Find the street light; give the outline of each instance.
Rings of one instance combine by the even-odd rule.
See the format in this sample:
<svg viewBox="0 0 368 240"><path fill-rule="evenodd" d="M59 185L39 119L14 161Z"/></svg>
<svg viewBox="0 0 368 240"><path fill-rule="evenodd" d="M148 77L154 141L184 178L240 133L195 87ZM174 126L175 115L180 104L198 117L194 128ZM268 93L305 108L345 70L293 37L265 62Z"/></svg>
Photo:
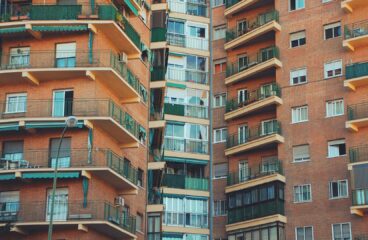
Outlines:
<svg viewBox="0 0 368 240"><path fill-rule="evenodd" d="M63 138L68 128L72 128L76 126L77 126L78 121L76 117L74 116L69 116L65 121L65 126L62 132L57 151L56 159L55 160L54 172L53 183L51 201L51 207L49 224L48 229L48 240L52 240L53 226L53 220L54 206L56 187L57 183L57 179L58 163L60 150Z"/></svg>

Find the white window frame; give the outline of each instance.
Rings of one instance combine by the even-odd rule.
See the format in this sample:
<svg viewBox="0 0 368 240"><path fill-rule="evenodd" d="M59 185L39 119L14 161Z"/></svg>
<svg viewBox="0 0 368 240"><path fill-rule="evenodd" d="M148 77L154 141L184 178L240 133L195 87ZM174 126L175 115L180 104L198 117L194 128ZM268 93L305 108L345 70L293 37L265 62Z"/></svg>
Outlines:
<svg viewBox="0 0 368 240"><path fill-rule="evenodd" d="M290 33L290 48L295 48L300 47L306 45L306 32L307 31L303 30L301 31ZM303 37L299 35L303 35L304 34L305 43L302 45L300 44L300 40L304 38ZM294 47L292 45L292 41L295 41L296 40L298 41L298 45Z"/></svg>
<svg viewBox="0 0 368 240"><path fill-rule="evenodd" d="M302 105L304 106L294 107L291 110L292 125L293 124L307 122L309 121L308 105ZM302 109L306 109L306 119L302 119Z"/></svg>
<svg viewBox="0 0 368 240"><path fill-rule="evenodd" d="M328 79L342 76L343 74L342 58L338 60L331 61L324 63L324 79ZM335 71L339 69L341 69L341 73L339 74L335 74ZM328 76L328 71L333 71L333 75L332 76ZM332 66L338 66L337 68L333 68Z"/></svg>
<svg viewBox="0 0 368 240"><path fill-rule="evenodd" d="M310 145L308 144L301 144L303 145L293 146L293 163L298 163L307 162L311 161L310 152ZM303 147L306 146L308 147L308 158L305 156L302 157L302 160L297 161L294 159L296 159L294 155L294 148L301 147Z"/></svg>
<svg viewBox="0 0 368 240"><path fill-rule="evenodd" d="M27 93L12 93L10 94L6 94L6 101L5 112L6 114L19 113L23 113L27 112ZM9 104L10 98L14 98L15 97L17 98L16 105L16 110L14 111L9 111ZM23 103L20 102L19 97L25 97L25 102ZM22 109L20 110L19 108L21 104L24 104L24 109Z"/></svg>
<svg viewBox="0 0 368 240"><path fill-rule="evenodd" d="M227 128L218 128L213 130L214 137L213 142L214 144L219 143L221 143L226 142L227 138ZM221 138L218 142L217 140L216 137L216 132L218 132L219 130ZM226 131L225 139L223 139L223 132Z"/></svg>
<svg viewBox="0 0 368 240"><path fill-rule="evenodd" d="M306 228L311 228L312 232L312 240L314 240L314 230L313 226L304 226L300 227L295 227L295 240L298 240L297 231L299 228L303 228L304 232L304 239L302 240L306 240L305 236L305 232Z"/></svg>
<svg viewBox="0 0 368 240"><path fill-rule="evenodd" d="M340 116L344 115L344 100L342 99L338 99L334 100L328 101L326 103L326 117L328 118L333 117ZM340 113L336 113L338 112L337 106L338 103L342 104L342 109ZM332 114L329 110L329 105L332 104Z"/></svg>
<svg viewBox="0 0 368 240"><path fill-rule="evenodd" d="M301 0L304 1L303 7L299 7L298 9L297 4L294 5L296 5L295 9L291 9L291 1L293 0L288 0L289 10L289 12L297 11L298 10L305 9L306 1L305 0ZM296 4L299 0L295 0Z"/></svg>
<svg viewBox="0 0 368 240"><path fill-rule="evenodd" d="M334 140L328 141L328 150L327 148L328 152L328 158L333 158L337 157L346 156L346 140L344 139L336 139L338 140ZM341 143L345 144L345 154L341 155L335 155L329 154L333 151L331 149L330 151L330 146L338 145L343 144Z"/></svg>
<svg viewBox="0 0 368 240"><path fill-rule="evenodd" d="M349 197L349 193L348 180L346 179L343 179L341 180L330 181L329 184L329 198L330 200L339 199L347 198ZM338 195L340 196L336 197L333 197L332 194L332 183L337 183L338 185ZM346 195L344 196L343 197L340 193L340 187L342 182L345 182L346 184Z"/></svg>
<svg viewBox="0 0 368 240"><path fill-rule="evenodd" d="M224 39L226 36L226 25L222 25L214 27L213 34L213 40L217 40Z"/></svg>
<svg viewBox="0 0 368 240"><path fill-rule="evenodd" d="M213 107L216 108L225 107L226 105L226 103L227 93L220 93L215 95L214 96L213 102ZM220 105L216 105L216 98L219 98L220 99L219 103L220 101Z"/></svg>
<svg viewBox="0 0 368 240"><path fill-rule="evenodd" d="M324 36L324 40L327 40L336 38L341 37L342 33L342 29L343 30L341 26L341 22L333 22L335 23L330 23L323 26ZM326 31L327 29L336 28L336 27L340 27L340 35L338 36L334 36L330 38L327 39L326 36Z"/></svg>
<svg viewBox="0 0 368 240"><path fill-rule="evenodd" d="M215 200L214 203L214 209L213 216L215 217L226 216L227 214L226 204L226 200Z"/></svg>
<svg viewBox="0 0 368 240"><path fill-rule="evenodd" d="M214 74L218 74L226 72L226 59L222 59L218 60L215 60L213 64L214 65L214 69L213 70ZM216 65L219 64L221 65L221 72L216 73L215 68L216 70ZM223 64L225 65L224 68L223 70L223 66L222 68Z"/></svg>
<svg viewBox="0 0 368 240"><path fill-rule="evenodd" d="M342 233L342 225L347 224L349 225L350 235L350 240L352 240L352 235L351 226L351 222L345 222L343 223L335 223L331 224L332 232L331 230L332 236L332 240L336 240L334 237L334 225L340 225L340 229Z"/></svg>
<svg viewBox="0 0 368 240"><path fill-rule="evenodd" d="M223 0L213 0L212 3L212 8L213 8L225 5L225 1ZM216 4L216 1L221 2L223 3L220 4Z"/></svg>
<svg viewBox="0 0 368 240"><path fill-rule="evenodd" d="M293 188L293 199L294 203L303 203L312 202L312 185L310 184L301 184L299 185L294 185ZM306 200L302 199L299 201L297 200L295 196L295 192L296 188L302 189L303 190L305 186L309 186L310 198L311 199ZM303 192L300 192L301 196L303 196Z"/></svg>
<svg viewBox="0 0 368 240"><path fill-rule="evenodd" d="M212 165L214 166L213 177L213 179L222 179L227 178L227 175L229 174L227 174L224 176L217 177L215 174L215 166L220 165L226 165L227 173L228 171L228 164L226 163L220 163Z"/></svg>
<svg viewBox="0 0 368 240"><path fill-rule="evenodd" d="M308 83L307 68L305 67L302 68L294 69L290 71L290 85L295 86L295 85L299 85ZM304 82L300 82L300 78L303 76L305 76L306 81ZM297 77L298 79L298 83L294 83L293 80L294 77Z"/></svg>

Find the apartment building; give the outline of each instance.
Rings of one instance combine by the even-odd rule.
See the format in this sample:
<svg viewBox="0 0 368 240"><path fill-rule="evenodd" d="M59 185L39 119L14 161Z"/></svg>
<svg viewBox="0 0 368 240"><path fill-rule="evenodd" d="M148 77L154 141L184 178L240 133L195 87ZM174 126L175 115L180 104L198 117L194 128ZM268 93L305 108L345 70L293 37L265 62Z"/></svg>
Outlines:
<svg viewBox="0 0 368 240"><path fill-rule="evenodd" d="M210 160L209 149L209 92L210 88L209 75L210 58L209 45L209 26L210 22L207 3L203 1L184 0L186 1L171 0L167 1L155 1L152 5L152 26L151 47L154 57L153 70L151 74L151 84L158 88L151 96L156 101L150 114L151 152L150 161L148 165L148 204L147 208L148 220L148 226L147 239L205 240L209 239L210 232L209 227L210 216L209 209L209 164ZM156 111L154 107L163 105L164 111Z"/></svg>
<svg viewBox="0 0 368 240"><path fill-rule="evenodd" d="M212 3L213 23L213 86L214 90L213 109L213 144L214 227L214 239L288 239L304 240L319 239L352 239L357 240L366 239L368 235L366 211L367 201L366 179L367 173L366 143L364 139L367 113L365 92L367 75L366 68L367 47L365 41L368 35L366 14L368 2L357 0L264 0L216 1ZM225 190L219 190L223 185Z"/></svg>
<svg viewBox="0 0 368 240"><path fill-rule="evenodd" d="M49 220L53 218L53 239L145 239L146 197L146 181L148 150L148 136L150 56L150 3L132 0L115 2L67 0L49 1L5 1L0 2L1 20L0 24L1 46L0 81L0 223L0 239L47 239ZM63 140L61 134L66 125L65 120L70 116L78 117L76 126L67 128ZM55 196L53 201L52 192L55 165L58 169Z"/></svg>

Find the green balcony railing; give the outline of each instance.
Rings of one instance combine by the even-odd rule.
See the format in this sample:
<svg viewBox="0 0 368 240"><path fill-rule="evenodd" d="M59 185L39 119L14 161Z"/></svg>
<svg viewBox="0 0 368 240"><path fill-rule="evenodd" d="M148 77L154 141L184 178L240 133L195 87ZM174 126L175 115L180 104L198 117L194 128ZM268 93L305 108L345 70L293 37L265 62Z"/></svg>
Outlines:
<svg viewBox="0 0 368 240"><path fill-rule="evenodd" d="M184 175L169 174L165 173L167 174L164 174L162 185L165 186L172 188L185 189L195 190L208 191L208 179L206 178L196 178L188 177Z"/></svg>
<svg viewBox="0 0 368 240"><path fill-rule="evenodd" d="M208 154L208 141L200 140L195 140L180 138L173 138L165 136L164 145L164 149L170 151L184 152L202 154Z"/></svg>
<svg viewBox="0 0 368 240"><path fill-rule="evenodd" d="M241 173L237 172L229 173L228 177L227 178L227 185L230 186L244 182L245 182L259 178L277 173L283 175L283 170L281 161L277 160L275 160L270 162L264 163L259 165L258 168L249 168L247 172L243 172Z"/></svg>
<svg viewBox="0 0 368 240"><path fill-rule="evenodd" d="M368 205L368 189L357 189L352 191L352 205L355 206L359 206Z"/></svg>
<svg viewBox="0 0 368 240"><path fill-rule="evenodd" d="M168 67L167 70L166 79L171 80L175 80L185 82L189 82L201 84L208 84L208 73L209 72L192 69L182 69L170 67Z"/></svg>
<svg viewBox="0 0 368 240"><path fill-rule="evenodd" d="M275 10L273 10L268 12L260 14L256 17L252 19L247 20L246 28L241 30L236 27L235 28L227 29L226 34L226 42L228 42L237 38L245 34L262 26L272 21L279 21L279 12Z"/></svg>
<svg viewBox="0 0 368 240"><path fill-rule="evenodd" d="M234 5L243 0L226 0L225 2L226 8L229 8Z"/></svg>
<svg viewBox="0 0 368 240"><path fill-rule="evenodd" d="M365 21L361 21L345 25L344 28L344 36L346 40L367 35L368 35L368 20L363 20Z"/></svg>
<svg viewBox="0 0 368 240"><path fill-rule="evenodd" d="M281 124L276 120L272 120L272 121L262 124L256 127L251 128L247 128L239 134L238 133L234 134L228 136L227 141L227 148L229 148L247 143L251 141L265 137L274 134L280 134L282 133L281 128Z"/></svg>
<svg viewBox="0 0 368 240"><path fill-rule="evenodd" d="M246 106L253 103L257 102L272 96L276 96L281 97L281 88L275 83L272 84L263 86L256 90L247 93L245 97L245 99L239 99L239 97L234 98L226 101L226 112L230 112Z"/></svg>
<svg viewBox="0 0 368 240"><path fill-rule="evenodd" d="M61 149L59 156L59 168L78 168L82 167L91 169L101 167L108 167L134 184L137 185L137 169L132 166L130 162L119 156L109 149L97 148L93 149ZM29 169L36 169L53 168L55 164L55 159L57 154L57 150L45 149L32 149L17 153L2 153L0 150L0 170Z"/></svg>
<svg viewBox="0 0 368 240"><path fill-rule="evenodd" d="M284 205L284 201L282 200L276 199L274 200L260 203L252 205L245 206L232 209L228 209L227 220L228 218L228 224L230 224L245 221L277 214L285 215Z"/></svg>
<svg viewBox="0 0 368 240"><path fill-rule="evenodd" d="M257 65L267 61L273 58L279 58L279 49L274 46L266 48L262 49L257 53L252 55L247 55L247 56L243 58L238 60L238 62L233 63L229 63L227 66L226 73L226 77L229 77L233 75L243 71L251 68Z"/></svg>
<svg viewBox="0 0 368 240"><path fill-rule="evenodd" d="M151 71L151 81L161 81L165 80L166 68L167 67L153 67L153 69Z"/></svg>
<svg viewBox="0 0 368 240"><path fill-rule="evenodd" d="M347 80L349 79L360 78L358 77L368 76L368 62L358 62L360 63L355 63L348 65L346 65L345 70L346 74L346 78Z"/></svg>
<svg viewBox="0 0 368 240"><path fill-rule="evenodd" d="M366 118L368 118L368 102L365 102L361 103L352 105L348 105L347 108L348 120L356 120Z"/></svg>
<svg viewBox="0 0 368 240"><path fill-rule="evenodd" d="M198 106L182 104L165 103L164 106L164 113L167 114L173 115L190 117L197 118L208 119L208 107L204 106Z"/></svg>
<svg viewBox="0 0 368 240"><path fill-rule="evenodd" d="M66 200L64 201L60 200L55 203L55 210L54 221L63 222L67 225L69 221L75 222L82 221L98 222L105 221L111 223L115 226L131 233L135 234L136 230L136 218L132 216L127 215L119 208L110 203L102 201L71 201ZM3 214L0 215L0 222L9 221L9 220L2 218L12 215L11 221L14 222L27 224L33 222L48 222L50 217L50 206L48 202L44 201L34 201L30 202L20 202L16 208L7 215Z"/></svg>
<svg viewBox="0 0 368 240"><path fill-rule="evenodd" d="M20 109L13 111L14 107L12 102L0 102L0 119L22 118L57 118L69 116L86 117L110 117L138 139L140 134L140 125L127 113L115 103L111 100L107 99L74 99L72 100L30 100L17 102L16 104L21 105Z"/></svg>
<svg viewBox="0 0 368 240"><path fill-rule="evenodd" d="M349 157L350 163L363 162L368 161L368 145L364 145L360 146L352 147L349 149Z"/></svg>
<svg viewBox="0 0 368 240"><path fill-rule="evenodd" d="M156 27L151 29L151 42L161 42L166 41L166 36L167 30L166 28Z"/></svg>

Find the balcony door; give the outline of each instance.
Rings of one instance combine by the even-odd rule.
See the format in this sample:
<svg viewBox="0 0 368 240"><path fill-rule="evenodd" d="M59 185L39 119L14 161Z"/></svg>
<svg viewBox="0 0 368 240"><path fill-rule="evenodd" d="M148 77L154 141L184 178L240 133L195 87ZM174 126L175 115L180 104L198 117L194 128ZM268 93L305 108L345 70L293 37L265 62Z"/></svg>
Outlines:
<svg viewBox="0 0 368 240"><path fill-rule="evenodd" d="M243 182L247 180L248 180L249 176L249 169L248 162L246 161L240 161L239 164L239 182Z"/></svg>
<svg viewBox="0 0 368 240"><path fill-rule="evenodd" d="M56 57L55 61L57 69L58 68L62 68L75 67L76 65L76 43L74 42L72 43L64 43L56 44Z"/></svg>
<svg viewBox="0 0 368 240"><path fill-rule="evenodd" d="M242 104L248 100L248 93L247 89L241 89L239 90L238 91L238 104Z"/></svg>
<svg viewBox="0 0 368 240"><path fill-rule="evenodd" d="M262 121L261 126L261 134L262 136L271 134L276 133L276 127L275 120L273 119L271 120Z"/></svg>
<svg viewBox="0 0 368 240"><path fill-rule="evenodd" d="M58 188L60 189L56 189L55 196L54 204L53 219L55 221L65 221L67 220L68 212L68 189L64 188ZM49 221L51 216L51 212L52 194L52 189L47 190L47 198L46 217L46 221Z"/></svg>
<svg viewBox="0 0 368 240"><path fill-rule="evenodd" d="M9 63L10 67L14 68L18 68L28 66L30 62L30 48L28 47L19 47L17 48L11 48L10 50Z"/></svg>
<svg viewBox="0 0 368 240"><path fill-rule="evenodd" d="M243 125L238 128L238 143L241 144L245 143L247 141L248 137L248 127L247 125Z"/></svg>
<svg viewBox="0 0 368 240"><path fill-rule="evenodd" d="M260 89L260 99L263 99L268 97L274 95L273 92L273 85L271 84L264 84L266 85L262 85Z"/></svg>
<svg viewBox="0 0 368 240"><path fill-rule="evenodd" d="M246 32L248 27L246 26L248 25L246 19L243 19L237 22L237 36L241 36L242 35Z"/></svg>
<svg viewBox="0 0 368 240"><path fill-rule="evenodd" d="M58 168L66 168L70 167L71 163L71 138L64 138L61 144L61 145L58 158ZM50 157L49 166L53 168L55 167L59 144L60 140L59 138L54 138L56 139L50 139L50 154L49 152Z"/></svg>
<svg viewBox="0 0 368 240"><path fill-rule="evenodd" d="M52 116L55 117L62 117L71 116L73 111L73 96L74 94L72 90L57 90L53 92L53 97Z"/></svg>
<svg viewBox="0 0 368 240"><path fill-rule="evenodd" d="M270 156L268 157L264 157L262 158L261 169L261 173L267 174L268 173L274 173L278 171L279 165L278 167L277 157L275 156Z"/></svg>

